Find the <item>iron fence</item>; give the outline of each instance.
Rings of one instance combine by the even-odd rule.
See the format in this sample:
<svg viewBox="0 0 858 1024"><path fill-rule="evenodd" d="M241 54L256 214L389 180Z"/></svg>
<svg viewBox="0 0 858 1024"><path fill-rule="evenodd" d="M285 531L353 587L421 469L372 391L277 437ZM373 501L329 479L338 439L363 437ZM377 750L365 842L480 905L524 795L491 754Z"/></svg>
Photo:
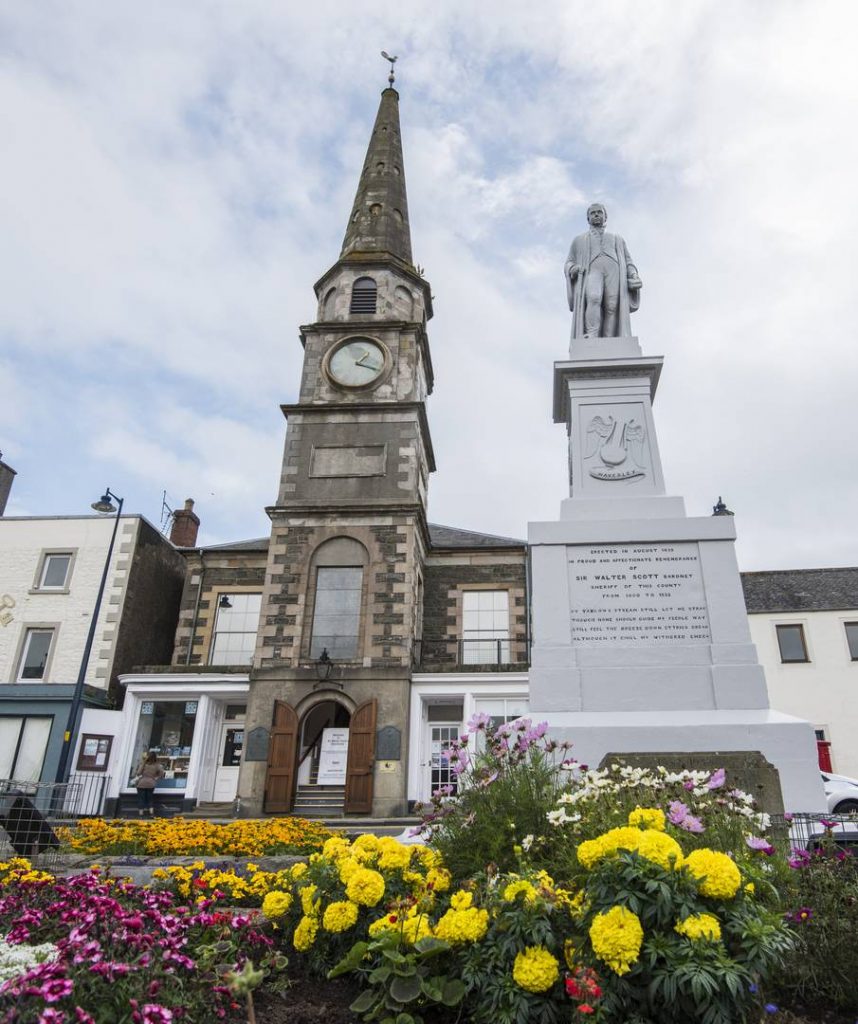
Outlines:
<svg viewBox="0 0 858 1024"><path fill-rule="evenodd" d="M810 852L831 845L837 848L851 851L858 857L858 814L797 813L772 816L772 832L774 837L788 844L792 851L804 850Z"/></svg>
<svg viewBox="0 0 858 1024"><path fill-rule="evenodd" d="M52 866L60 852L60 843L55 830L55 826L75 821L81 817L101 815L110 777L103 773L74 773L66 783L33 782L13 779L0 779L0 857L21 856L40 866Z"/></svg>

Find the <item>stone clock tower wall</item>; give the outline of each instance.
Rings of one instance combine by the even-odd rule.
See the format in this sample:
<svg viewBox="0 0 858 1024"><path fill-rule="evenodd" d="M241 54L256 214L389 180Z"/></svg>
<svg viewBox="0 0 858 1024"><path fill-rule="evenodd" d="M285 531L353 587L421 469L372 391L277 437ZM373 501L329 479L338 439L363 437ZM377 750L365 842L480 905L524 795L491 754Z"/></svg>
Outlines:
<svg viewBox="0 0 858 1024"><path fill-rule="evenodd" d="M316 705L335 708L340 721L369 715L375 724L360 738L367 750L374 750L374 733L386 736L383 769L366 753L363 767L351 763L357 740L349 735L349 767L372 775L363 812L380 817L406 812L410 682L422 600L425 554L430 541L425 516L428 474L435 469L425 403L434 382L425 325L432 314L430 287L412 263L396 91L384 90L339 261L316 283L317 320L300 328L304 359L297 403L282 406L288 425L276 504L268 509L272 524L257 645L250 681L246 729L276 733L278 716L290 721L299 764L310 738L307 729ZM288 779L290 754L276 765L269 761L244 759L238 787L244 814L287 810L298 779ZM318 602L337 600L349 601L358 639L345 658L332 649L333 668L320 666L316 611ZM355 626L355 595L320 594L320 567L360 570L359 615ZM278 783L286 796L272 807L275 773L288 780ZM320 798L331 799L331 792L320 786ZM344 809L350 810L347 781Z"/></svg>

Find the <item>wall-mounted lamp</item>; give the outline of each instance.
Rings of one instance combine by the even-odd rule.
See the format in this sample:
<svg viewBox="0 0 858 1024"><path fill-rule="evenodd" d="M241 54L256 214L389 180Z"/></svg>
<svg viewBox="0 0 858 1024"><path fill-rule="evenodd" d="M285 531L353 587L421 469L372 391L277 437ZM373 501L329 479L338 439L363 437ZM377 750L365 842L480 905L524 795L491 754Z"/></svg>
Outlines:
<svg viewBox="0 0 858 1024"><path fill-rule="evenodd" d="M328 653L327 648L324 648L315 663L315 666L318 678L321 682L327 681L331 675L333 667L333 663Z"/></svg>
<svg viewBox="0 0 858 1024"><path fill-rule="evenodd" d="M231 609L233 605L229 598L228 594L221 594L218 604L219 609Z"/></svg>

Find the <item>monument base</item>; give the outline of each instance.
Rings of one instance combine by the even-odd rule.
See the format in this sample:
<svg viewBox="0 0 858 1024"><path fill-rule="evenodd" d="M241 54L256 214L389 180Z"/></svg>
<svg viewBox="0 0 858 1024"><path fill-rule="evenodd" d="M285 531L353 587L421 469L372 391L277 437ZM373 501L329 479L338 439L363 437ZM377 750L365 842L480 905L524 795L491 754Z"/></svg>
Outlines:
<svg viewBox="0 0 858 1024"><path fill-rule="evenodd" d="M784 810L795 812L823 812L827 810L819 772L808 769L817 762L813 734L806 721L769 709L749 710L598 712L550 712L541 715L539 707L531 707L530 716L535 720L548 718L552 740L572 742L572 753L576 760L595 769L607 755L670 751L676 754L685 752L691 768L695 752L729 752L727 758L739 751L758 752L779 772ZM712 759L702 758L701 768L712 768ZM769 793L760 805L774 806Z"/></svg>

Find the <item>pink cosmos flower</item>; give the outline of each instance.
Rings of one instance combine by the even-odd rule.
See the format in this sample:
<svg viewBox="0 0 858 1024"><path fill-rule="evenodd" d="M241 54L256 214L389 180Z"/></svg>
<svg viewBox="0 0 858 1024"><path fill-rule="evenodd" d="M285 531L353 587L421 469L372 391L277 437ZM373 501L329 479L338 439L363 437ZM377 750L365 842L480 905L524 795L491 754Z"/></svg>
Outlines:
<svg viewBox="0 0 858 1024"><path fill-rule="evenodd" d="M668 811L668 818L671 823L678 826L681 825L689 813L689 808L681 801L673 801L669 804Z"/></svg>
<svg viewBox="0 0 858 1024"><path fill-rule="evenodd" d="M707 788L710 790L721 788L725 784L726 778L726 774L725 769L719 768L711 776L707 784Z"/></svg>
<svg viewBox="0 0 858 1024"><path fill-rule="evenodd" d="M688 814L679 825L679 827L691 833L702 833L706 830L700 818Z"/></svg>
<svg viewBox="0 0 858 1024"><path fill-rule="evenodd" d="M767 856L773 855L775 851L773 846L764 838L752 836L746 836L746 844L750 849L761 852Z"/></svg>

